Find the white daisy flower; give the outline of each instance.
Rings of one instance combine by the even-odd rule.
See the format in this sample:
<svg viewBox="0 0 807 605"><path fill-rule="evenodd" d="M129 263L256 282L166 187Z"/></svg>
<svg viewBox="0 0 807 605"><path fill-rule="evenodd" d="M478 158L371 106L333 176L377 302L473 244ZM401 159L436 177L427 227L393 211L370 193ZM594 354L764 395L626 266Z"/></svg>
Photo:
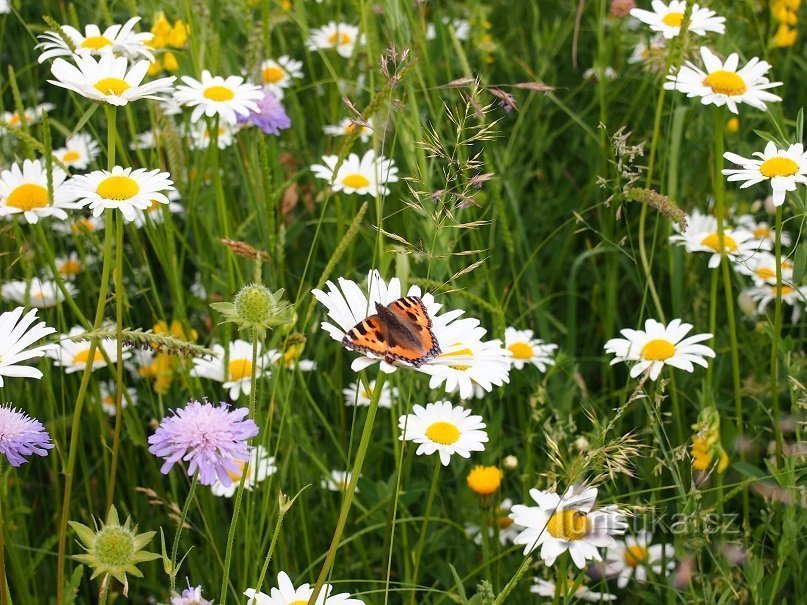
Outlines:
<svg viewBox="0 0 807 605"><path fill-rule="evenodd" d="M542 373L546 373L547 367L555 364L554 355L559 345L545 343L540 339L533 338L533 330L519 330L513 327L507 327L505 331L505 346L511 353L510 363L518 370L524 369L525 364L530 363L539 369Z"/></svg>
<svg viewBox="0 0 807 605"><path fill-rule="evenodd" d="M66 209L75 209L81 206L75 203L76 197L65 184L67 174L56 166L52 167L52 189L53 193L52 204L49 199L47 173L43 162L37 159L33 160L25 159L21 166L16 163L0 173L0 216L21 214L28 223L35 224L40 218L53 217L63 220L67 219Z"/></svg>
<svg viewBox="0 0 807 605"><path fill-rule="evenodd" d="M31 108L24 108L22 116L16 111L12 112L4 112L0 113L0 123L9 128L17 128L21 127L23 123L27 125L32 125L37 123L41 118L44 112L48 112L55 108L55 105L48 103L43 103Z"/></svg>
<svg viewBox="0 0 807 605"><path fill-rule="evenodd" d="M671 544L660 544L652 545L652 533L645 531L641 531L635 536L626 536L624 542L617 542L614 546L609 547L606 556L606 576L611 577L617 576L617 584L619 588L624 588L633 576L638 583L645 583L648 579L648 570L657 575L666 575L675 568L675 547ZM662 559L666 563L662 569Z"/></svg>
<svg viewBox="0 0 807 605"><path fill-rule="evenodd" d="M791 320L794 324L801 317L802 309L807 303L807 285L803 286L785 285L781 285L781 297L783 303L792 307ZM777 294L777 287L774 285L767 284L757 287L751 288L745 291L753 301L757 303L757 314L763 314L769 305L776 300Z"/></svg>
<svg viewBox="0 0 807 605"><path fill-rule="evenodd" d="M85 255L84 260L80 257L77 252L73 251L66 256L59 256L54 259L58 271L62 278L68 280L74 280L81 272L85 266L94 260L94 257L90 255Z"/></svg>
<svg viewBox="0 0 807 605"><path fill-rule="evenodd" d="M547 566L552 566L559 555L567 551L578 568L583 569L589 560L602 561L598 548L614 546L616 542L612 536L622 534L627 526L624 515L614 507L592 510L598 492L597 487L573 486L569 487L562 497L553 492L531 489L529 493L538 506L514 505L510 516L515 522L525 528L514 540L515 544L524 545L524 556L541 546L540 556Z"/></svg>
<svg viewBox="0 0 807 605"><path fill-rule="evenodd" d="M807 153L801 143L793 144L786 149L779 149L774 143L769 141L763 152L754 152L753 155L760 159L746 158L731 152L724 153L724 158L742 168L736 169L725 169L721 172L727 176L727 181L743 181L739 188L744 189L764 181L768 181L773 191L772 198L774 206L781 206L784 202L786 193L795 191L798 184L807 184Z"/></svg>
<svg viewBox="0 0 807 605"><path fill-rule="evenodd" d="M190 134L191 149L207 149L211 142L213 132L208 127L206 121L202 120L192 123L189 130ZM231 146L235 141L235 136L240 128L236 125L222 121L220 121L218 129L217 142L218 149L225 149Z"/></svg>
<svg viewBox="0 0 807 605"><path fill-rule="evenodd" d="M258 445L251 452L249 462L245 464L241 461L237 461L239 465L239 472L227 472L232 481L231 486L225 486L218 480L211 486L211 490L214 495L229 498L233 496L239 487L242 477L246 471L246 477L244 481L244 489L252 491L256 485L277 472L277 468L274 457L269 455L265 447Z"/></svg>
<svg viewBox="0 0 807 605"><path fill-rule="evenodd" d="M307 48L313 51L320 50L335 49L340 56L347 58L351 58L355 45L364 45L364 35L359 33L359 27L348 24L330 21L327 25L311 30L306 44Z"/></svg>
<svg viewBox="0 0 807 605"><path fill-rule="evenodd" d="M243 594L248 597L247 605L294 605L307 604L314 592L314 588L307 583L295 588L287 574L282 571L278 574L278 587L271 589L269 595L250 588L246 589ZM364 605L363 601L350 597L349 593L332 594L335 586L325 583L315 602L315 605Z"/></svg>
<svg viewBox="0 0 807 605"><path fill-rule="evenodd" d="M678 233L669 237L669 241L683 246L688 253L704 252L710 254L708 267L714 269L718 267L722 257L721 252L720 239L717 229L717 221L714 216L704 215L695 210L692 215L688 215L686 231L682 234L677 223L673 223L673 229ZM751 233L743 229L733 229L729 227L724 227L723 238L723 245L727 257L733 262L744 262L762 250L770 249L771 245L769 240L756 240Z"/></svg>
<svg viewBox="0 0 807 605"><path fill-rule="evenodd" d="M64 368L66 375L84 370L89 358L91 344L89 340L73 340L73 337L83 334L87 331L80 326L74 326L67 335L62 335L57 347L48 352L48 356L54 359L56 365ZM117 340L109 338L101 340L99 344L95 349L91 365L91 372L107 366L107 362L101 350L106 354L112 364L117 364ZM131 352L124 349L122 359L129 359Z"/></svg>
<svg viewBox="0 0 807 605"><path fill-rule="evenodd" d="M86 25L84 34L69 25L62 25L59 32L48 31L37 37L42 42L34 48L44 50L37 60L40 64L52 58L64 56L70 57L74 56L83 57L87 56L120 55L133 60L143 56L150 62L154 62L154 57L146 43L152 40L154 36L151 32L136 33L134 27L141 17L132 17L124 25L116 24L106 28L102 34L98 25L92 24ZM62 35L66 36L71 42L75 50L71 49L65 42Z"/></svg>
<svg viewBox="0 0 807 605"><path fill-rule="evenodd" d="M17 377L41 379L43 374L39 369L21 363L39 358L57 346L54 344L31 346L36 342L47 336L56 332L54 328L48 327L44 321L34 324L38 318L36 309L30 309L23 317L24 307L18 307L13 310L5 312L0 315L0 387L4 387L4 377Z"/></svg>
<svg viewBox="0 0 807 605"><path fill-rule="evenodd" d="M113 417L116 415L117 411L116 403L117 385L113 379L108 381L102 381L99 386L100 390L101 404L102 409L108 416ZM122 398L121 403L122 409L127 407L130 399L133 405L137 405L137 392L135 388L125 388L128 395L128 400L125 394Z"/></svg>
<svg viewBox="0 0 807 605"><path fill-rule="evenodd" d="M134 140L129 143L129 147L131 150L144 149L154 149L161 145L161 132L150 129L136 135Z"/></svg>
<svg viewBox="0 0 807 605"><path fill-rule="evenodd" d="M363 383L351 382L342 392L346 406L350 407L355 406L366 407L370 405L376 386L376 381L374 380L369 382L369 386L365 387ZM384 408L391 409L393 398L398 398L398 389L389 385L389 383L385 383L379 396L379 407Z"/></svg>
<svg viewBox="0 0 807 605"><path fill-rule="evenodd" d="M271 59L264 60L261 66L261 79L264 87L269 89L277 100L282 100L284 95L284 89L288 88L293 85L294 80L303 78L302 61L296 60L286 55L282 55L277 60Z"/></svg>
<svg viewBox="0 0 807 605"><path fill-rule="evenodd" d="M104 230L104 221L102 217L96 217L90 216L88 217L80 217L70 222L54 223L53 230L64 235L79 236L85 235L88 233L93 233Z"/></svg>
<svg viewBox="0 0 807 605"><path fill-rule="evenodd" d="M323 478L320 483L320 488L336 492L344 492L347 488L352 478L352 474L350 471L338 470L331 470L329 475ZM355 492L359 492L358 485Z"/></svg>
<svg viewBox="0 0 807 605"><path fill-rule="evenodd" d="M180 214L184 212L184 207L176 201L180 199L180 193L174 189L167 193L168 204L163 204L153 200L147 208L143 209L136 209L133 223L138 228L142 228L149 224L158 224L163 223L166 213L175 214Z"/></svg>
<svg viewBox="0 0 807 605"><path fill-rule="evenodd" d="M212 347L214 354L212 358L208 357L197 358L193 359L194 366L190 372L191 376L195 376L205 378L222 383L224 388L229 390L229 398L234 401L242 394L250 395L250 385L253 368L252 357L252 343L242 340L235 340L229 344L226 357L224 348L217 344ZM269 374L267 357L263 352L259 342L256 371L256 380L265 374Z"/></svg>
<svg viewBox="0 0 807 605"><path fill-rule="evenodd" d="M368 150L361 158L355 153L350 154L336 170L339 159L338 155L327 155L322 158L324 164L317 164L310 166L315 177L326 180L332 187L333 191L347 194L368 195L375 197L382 195L388 195L390 191L386 184L398 181L398 169L392 159L387 159L384 155L376 156L374 150Z"/></svg>
<svg viewBox="0 0 807 605"><path fill-rule="evenodd" d="M487 527L488 537L494 539L498 529L498 537L499 543L503 546L513 541L523 528L514 523L509 514L513 503L511 499L505 499L496 507L495 516L492 520L498 527L491 526ZM466 523L465 528L466 534L478 545L482 545L482 533L479 525L474 523Z"/></svg>
<svg viewBox="0 0 807 605"><path fill-rule="evenodd" d="M635 64L642 63L646 70L666 70L666 66L667 44L665 39L661 34L657 34L648 41L643 36L637 43L627 61L630 64Z"/></svg>
<svg viewBox="0 0 807 605"><path fill-rule="evenodd" d="M473 451L484 451L488 436L484 430L486 426L481 416L471 415L472 411L459 406L455 407L448 401L438 401L433 403L427 403L425 407L418 405L413 406L413 413L401 416L399 420L399 428L403 431L399 439L405 441L411 441L418 444L416 455L429 455L437 453L443 466L448 466L451 456L455 454L467 459Z"/></svg>
<svg viewBox="0 0 807 605"><path fill-rule="evenodd" d="M767 240L773 245L776 235L775 231L766 221L757 221L750 213L737 216L736 221L737 226L752 233L753 237L757 240L762 241ZM786 231L782 231L780 238L782 245L786 247L790 246L792 242L791 234Z"/></svg>
<svg viewBox="0 0 807 605"><path fill-rule="evenodd" d="M697 334L684 338L693 326L678 319L672 320L667 326L653 319L647 319L644 330L623 329L619 332L626 338L616 338L608 340L604 346L606 353L616 355L609 365L621 362L638 362L630 369L630 377L635 378L646 371L653 382L657 379L663 367L667 365L690 372L694 371L694 363L703 367L709 367L705 357L714 358L716 353L709 347L698 343L711 339L713 335L708 333Z"/></svg>
<svg viewBox="0 0 807 605"><path fill-rule="evenodd" d="M327 125L323 126L324 133L331 136L338 137L345 136L358 130L358 136L362 143L367 143L371 137L373 132L373 121L371 117L367 122L369 127L355 122L349 118L343 118L338 124L332 125Z"/></svg>
<svg viewBox="0 0 807 605"><path fill-rule="evenodd" d="M651 1L652 11L635 8L630 11L631 16L648 25L652 31L661 33L667 39L674 38L680 34L687 7L686 1L672 0L667 4L659 0ZM725 32L725 18L717 15L713 10L700 7L697 3L692 6L687 31L702 36L710 32L722 34Z"/></svg>
<svg viewBox="0 0 807 605"><path fill-rule="evenodd" d="M235 126L238 114L245 117L251 112L258 112L257 102L264 97L260 87L247 82L241 76L230 76L226 78L219 76L212 76L208 70L203 70L200 81L188 76L182 76L182 84L177 86L174 95L175 100L185 106L194 108L191 117L191 123L195 123L204 115L210 117L218 115L222 121Z"/></svg>
<svg viewBox="0 0 807 605"><path fill-rule="evenodd" d="M560 588L561 601L568 592L573 591L571 596L575 599L591 602L613 601L617 599L617 596L609 593L593 591L583 584L578 585L575 589L576 581L570 578L567 582L565 589L562 584ZM546 598L554 598L558 589L556 583L552 581L539 578L534 578L534 583L530 588L530 592L537 594Z"/></svg>
<svg viewBox="0 0 807 605"><path fill-rule="evenodd" d="M455 38L460 41L465 41L469 39L471 30L470 24L466 19L444 17L440 20L444 27L453 29ZM431 22L427 24L426 36L426 40L431 41L437 39L437 30L435 24Z"/></svg>
<svg viewBox="0 0 807 605"><path fill-rule="evenodd" d="M111 171L100 170L84 175L73 176L67 184L72 192L78 197L80 206L90 206L93 216L100 217L106 208L120 210L125 220L131 222L136 218L136 210L145 210L151 207L153 203L169 204L169 198L162 192L174 190L173 183L168 173L155 170L124 168L116 165Z"/></svg>
<svg viewBox="0 0 807 605"><path fill-rule="evenodd" d="M38 308L49 308L57 305L64 301L64 296L55 281L34 277L29 281L15 280L4 283L0 288L3 298L11 300L19 304L27 305ZM72 298L78 291L76 287L70 283L64 283L65 289Z"/></svg>
<svg viewBox="0 0 807 605"><path fill-rule="evenodd" d="M604 78L607 81L612 81L617 80L618 74L614 68L610 66L606 66L604 69L600 67L592 67L585 70L583 74L583 79L592 82L597 82Z"/></svg>
<svg viewBox="0 0 807 605"><path fill-rule="evenodd" d="M760 252L745 261L739 261L735 263L735 269L740 273L749 276L753 279L755 286L760 287L766 284L773 285L777 283L776 278L776 256L768 252ZM792 286L793 274L793 263L785 258L781 258L781 266L782 280L784 284Z"/></svg>
<svg viewBox="0 0 807 605"><path fill-rule="evenodd" d="M58 57L51 66L51 71L56 80L48 80L51 84L71 90L91 100L102 102L117 106L123 106L132 101L145 98L152 99L160 99L159 94L171 91L175 76L157 79L144 84L143 80L148 70L149 60L137 61L130 66L127 58L106 54L97 61L91 56L73 56L76 66Z"/></svg>
<svg viewBox="0 0 807 605"><path fill-rule="evenodd" d="M301 371L307 372L316 370L317 366L316 361L304 359L299 359L303 349L300 345L292 344L283 352L276 349L270 349L267 353L270 364L281 366L287 370L298 369Z"/></svg>
<svg viewBox="0 0 807 605"><path fill-rule="evenodd" d="M739 57L737 53L732 53L724 63L706 47L701 47L700 51L706 72L689 61L677 72L668 75L664 88L668 90L677 90L686 94L688 98L701 97L703 105L714 104L719 107L726 105L732 113L738 114L738 103L745 103L765 112L767 102L779 102L782 98L766 91L782 84L781 82L770 82L766 75L772 65L755 57L738 71Z"/></svg>
<svg viewBox="0 0 807 605"><path fill-rule="evenodd" d="M53 151L53 155L66 166L73 169L86 169L92 161L96 159L100 152L100 145L88 134L82 132L68 138L65 143L65 147L60 148Z"/></svg>

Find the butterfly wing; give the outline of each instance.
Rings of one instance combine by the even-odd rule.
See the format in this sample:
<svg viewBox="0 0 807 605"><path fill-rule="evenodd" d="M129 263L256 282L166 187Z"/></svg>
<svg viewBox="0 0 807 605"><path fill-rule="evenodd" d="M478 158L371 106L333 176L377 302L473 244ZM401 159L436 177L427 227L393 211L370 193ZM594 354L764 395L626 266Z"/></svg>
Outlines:
<svg viewBox="0 0 807 605"><path fill-rule="evenodd" d="M388 350L386 331L386 327L380 315L376 314L368 317L360 322L346 333L342 340L342 344L348 348L363 353L371 353L382 357L386 357Z"/></svg>

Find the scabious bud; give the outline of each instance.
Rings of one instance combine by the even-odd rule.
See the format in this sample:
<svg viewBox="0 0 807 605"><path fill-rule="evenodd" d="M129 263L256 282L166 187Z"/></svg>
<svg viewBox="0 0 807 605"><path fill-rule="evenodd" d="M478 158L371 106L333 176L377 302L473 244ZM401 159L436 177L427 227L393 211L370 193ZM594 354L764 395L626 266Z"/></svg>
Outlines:
<svg viewBox="0 0 807 605"><path fill-rule="evenodd" d="M636 8L635 0L612 0L610 7L610 15L614 18L622 18L627 17L632 9Z"/></svg>
<svg viewBox="0 0 807 605"><path fill-rule="evenodd" d="M235 322L240 329L251 330L256 330L262 337L267 329L292 322L294 318L293 306L283 300L283 288L273 293L261 284L249 284L240 290L232 303L214 303L210 305L224 316L224 322Z"/></svg>

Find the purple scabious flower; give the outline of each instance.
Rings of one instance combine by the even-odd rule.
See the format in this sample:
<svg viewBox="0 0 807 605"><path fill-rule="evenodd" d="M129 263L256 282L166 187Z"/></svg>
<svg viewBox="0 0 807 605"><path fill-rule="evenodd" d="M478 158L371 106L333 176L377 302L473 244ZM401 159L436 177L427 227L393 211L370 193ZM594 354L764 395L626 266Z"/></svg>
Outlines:
<svg viewBox="0 0 807 605"><path fill-rule="evenodd" d="M49 435L42 424L37 420L32 418L22 411L12 408L10 404L0 405L0 454L4 455L12 466L17 467L27 462L26 456L34 454L45 457L48 450L54 447Z"/></svg>
<svg viewBox="0 0 807 605"><path fill-rule="evenodd" d="M202 597L202 586L196 586L198 587L185 589L181 594L177 593L172 593L171 600L171 605L212 605L212 602Z"/></svg>
<svg viewBox="0 0 807 605"><path fill-rule="evenodd" d="M291 121L284 108L274 95L269 90L263 89L263 99L257 101L258 111L254 112L250 112L248 116L244 117L238 114L237 119L239 125L247 124L259 127L264 133L268 134L279 135L281 130L291 127Z"/></svg>
<svg viewBox="0 0 807 605"><path fill-rule="evenodd" d="M240 477L243 460L249 460L250 450L247 440L258 434L258 426L250 419L245 419L249 412L248 408L238 408L231 410L229 404L214 405L206 401L202 402L192 400L182 409L173 410L173 415L163 419L155 433L148 438L151 453L166 460L160 471L166 475L176 462L189 460L188 475L193 476L198 470L200 484L211 485L218 479L224 486L232 486L232 476Z"/></svg>

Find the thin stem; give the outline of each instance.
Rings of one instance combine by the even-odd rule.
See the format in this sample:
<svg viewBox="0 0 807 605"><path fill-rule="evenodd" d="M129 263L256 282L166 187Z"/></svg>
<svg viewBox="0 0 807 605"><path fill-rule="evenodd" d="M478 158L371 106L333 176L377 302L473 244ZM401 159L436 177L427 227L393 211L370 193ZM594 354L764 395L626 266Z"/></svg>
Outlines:
<svg viewBox="0 0 807 605"><path fill-rule="evenodd" d="M116 347L117 355L116 398L115 403L116 409L110 474L107 489L107 511L112 504L114 496L122 423L123 371L123 340L122 336L123 322L123 301L124 297L123 282L123 220L121 212L116 212L116 245L115 254L116 266L114 274L116 307Z"/></svg>
<svg viewBox="0 0 807 605"><path fill-rule="evenodd" d="M2 465L2 460L0 460L0 605L8 605L7 585L4 552L4 528L3 503L7 500L5 492L6 488Z"/></svg>
<svg viewBox="0 0 807 605"><path fill-rule="evenodd" d="M172 546L171 555L170 590L171 595L175 592L176 584L176 575L177 573L176 564L181 533L187 517L188 512L196 490L199 480L199 473L197 472L193 476L189 492L182 509Z"/></svg>
<svg viewBox="0 0 807 605"><path fill-rule="evenodd" d="M260 592L277 542L284 517L287 511L285 507L281 505L278 511L278 517L270 545L259 576L257 585L255 588L256 591Z"/></svg>
<svg viewBox="0 0 807 605"><path fill-rule="evenodd" d="M775 437L777 462L781 463L783 451L783 440L778 392L778 348L782 325L782 291L783 283L782 279L781 246L782 216L782 205L776 208L775 242L776 270L776 293L770 364L771 368L771 393L773 412L774 433Z"/></svg>
<svg viewBox="0 0 807 605"><path fill-rule="evenodd" d="M379 401L387 376L385 372L379 372L365 421L358 449L352 470L350 480L345 492L339 516L332 540L312 594L307 605L315 605L325 582L328 577L333 566L350 509L371 437L374 421L378 407Z"/></svg>
<svg viewBox="0 0 807 605"><path fill-rule="evenodd" d="M410 601L412 605L416 604L417 590L417 584L420 562L422 555L422 551L425 544L426 535L434 499L439 479L439 476L442 465L438 457L435 463L435 468L433 473L420 533L415 552L414 561L414 565L411 582L412 586L412 595ZM483 526L482 531L484 532L487 528Z"/></svg>

